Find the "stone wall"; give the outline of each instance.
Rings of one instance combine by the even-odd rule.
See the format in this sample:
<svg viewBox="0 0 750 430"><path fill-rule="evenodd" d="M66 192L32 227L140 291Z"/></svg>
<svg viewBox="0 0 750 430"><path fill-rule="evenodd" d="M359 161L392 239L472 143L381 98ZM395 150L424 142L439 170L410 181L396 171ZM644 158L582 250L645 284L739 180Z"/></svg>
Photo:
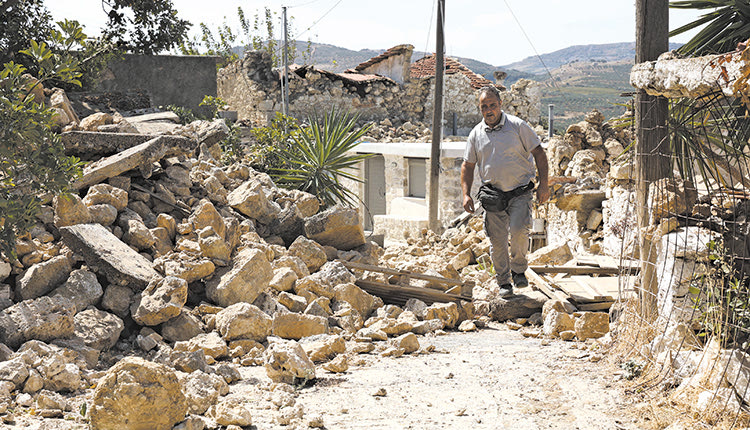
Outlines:
<svg viewBox="0 0 750 430"><path fill-rule="evenodd" d="M118 92L127 92L135 90L145 90L152 95L151 105L156 106L164 106L172 104L189 108L195 110L199 110L199 104L205 95L217 96L217 78L216 65L220 57L206 56L144 55L125 54L122 59L112 61L102 75L102 79L95 91Z"/></svg>
<svg viewBox="0 0 750 430"><path fill-rule="evenodd" d="M385 77L352 73L334 73L305 66L296 69L289 74L289 113L302 120L314 113L323 113L334 107L359 114L361 120L379 122L387 119L396 126L407 122L431 124L432 120L434 78L408 79L402 84ZM272 69L270 57L266 53L251 51L243 58L221 69L218 74L218 95L227 102L232 110L238 111L239 119L248 120L257 125L265 125L277 112L282 110L279 71ZM461 74L446 75L445 86L445 134L452 133L453 113L457 113L457 135L466 135L482 119L477 104L477 90L471 87L469 79ZM522 79L508 91L501 92L504 110L538 124L540 117L540 92L537 84Z"/></svg>

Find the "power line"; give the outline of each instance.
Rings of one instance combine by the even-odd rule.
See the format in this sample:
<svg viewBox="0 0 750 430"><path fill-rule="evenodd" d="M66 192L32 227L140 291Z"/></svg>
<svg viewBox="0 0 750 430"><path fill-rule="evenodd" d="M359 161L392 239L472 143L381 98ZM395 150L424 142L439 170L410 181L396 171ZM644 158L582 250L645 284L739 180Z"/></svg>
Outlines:
<svg viewBox="0 0 750 430"><path fill-rule="evenodd" d="M286 5L287 9L289 9L306 6L317 2L321 0L314 0L304 3L291 6L287 6Z"/></svg>
<svg viewBox="0 0 750 430"><path fill-rule="evenodd" d="M297 35L294 36L294 39L296 39L304 34L310 30L319 22L341 3L344 0L338 0L334 5L319 18L315 21L305 30L301 33Z"/></svg>
<svg viewBox="0 0 750 430"><path fill-rule="evenodd" d="M433 6L431 10L430 23L429 21L428 32L424 51L426 54L430 52L428 49L429 47L430 38L432 27L433 18L435 13L437 2L439 0L434 0L433 2Z"/></svg>
<svg viewBox="0 0 750 430"><path fill-rule="evenodd" d="M524 36L534 51L535 55L543 66L549 77L554 87L561 95L566 102L568 102L563 91L558 87L550 71L538 52L533 43L529 37L518 19L509 5L507 0L503 0L505 4Z"/></svg>

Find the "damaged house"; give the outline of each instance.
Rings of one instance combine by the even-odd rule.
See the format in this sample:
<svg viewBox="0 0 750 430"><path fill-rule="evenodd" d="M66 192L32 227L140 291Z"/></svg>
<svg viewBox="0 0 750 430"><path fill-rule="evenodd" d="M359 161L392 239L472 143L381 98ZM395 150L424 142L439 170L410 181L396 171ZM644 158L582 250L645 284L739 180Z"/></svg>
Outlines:
<svg viewBox="0 0 750 430"><path fill-rule="evenodd" d="M344 73L336 73L309 66L292 66L287 89L289 94L288 111L293 117L304 118L316 112L324 112L332 107L357 113L361 120L374 123L376 136L383 135L383 129L399 128L410 134L413 142L390 142L376 138L359 146L357 152L374 154L358 169L364 184L352 184L363 203L361 211L365 228L387 235L386 239L402 240L405 234L416 233L427 226L428 161L430 152L429 139L419 138L429 135L434 96L434 56L430 55L411 63L413 45L398 45ZM243 59L235 62L219 71L217 79L218 95L237 111L239 118L258 124L267 124L277 111L282 111L280 71L273 69L270 56L263 52L248 52ZM481 119L476 103L477 92L481 87L494 84L454 59L446 59L444 134L466 136ZM460 160L465 145L462 141L445 142L442 148L439 217L445 224L463 211L460 205ZM535 123L539 122L540 91L531 81L521 80L509 90L498 84L506 111Z"/></svg>

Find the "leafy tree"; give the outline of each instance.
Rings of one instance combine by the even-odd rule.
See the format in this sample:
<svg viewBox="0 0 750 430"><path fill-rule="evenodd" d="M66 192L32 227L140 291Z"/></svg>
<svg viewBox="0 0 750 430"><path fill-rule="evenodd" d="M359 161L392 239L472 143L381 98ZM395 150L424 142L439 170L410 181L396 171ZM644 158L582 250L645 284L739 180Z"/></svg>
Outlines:
<svg viewBox="0 0 750 430"><path fill-rule="evenodd" d="M357 196L340 181L340 177L359 182L363 181L351 172L361 160L368 158L371 154L349 154L357 145L361 137L369 130L370 125L355 130L358 116L340 112L333 109L321 118L316 115L308 118L310 126L302 129L302 132L292 136L291 146L283 152L291 167L283 169L279 173L270 172L276 183L286 188L297 189L316 195L326 208L338 203L355 204Z"/></svg>
<svg viewBox="0 0 750 430"><path fill-rule="evenodd" d="M670 8L683 9L711 10L696 20L671 31L668 36L675 36L699 27L705 25L696 35L678 50L682 54L695 56L732 51L737 48L737 44L746 41L750 32L750 4L745 0L682 0L670 2Z"/></svg>
<svg viewBox="0 0 750 430"><path fill-rule="evenodd" d="M44 5L43 0L0 0L0 33L0 65L11 61L29 68L34 67L33 61L27 56L19 52L28 47L30 40L43 41L49 40L53 29L52 17Z"/></svg>
<svg viewBox="0 0 750 430"><path fill-rule="evenodd" d="M39 86L54 79L80 86L77 57L65 51L54 52L45 42L38 43L32 40L29 48L19 52L33 59L38 71L36 79L26 73L27 69L23 65L13 62L5 63L0 73L0 248L7 256L14 257L16 235L25 233L34 223L44 194L65 192L72 178L80 173L80 163L76 158L65 156L63 144L52 130L56 111L46 106L43 101L33 96ZM74 49L80 47L86 38L77 22L67 21L59 23L62 31L51 30L50 41L58 48Z"/></svg>
<svg viewBox="0 0 750 430"><path fill-rule="evenodd" d="M156 54L179 46L187 37L187 31L191 25L189 21L178 18L177 13L173 8L172 0L102 0L102 4L107 11L108 22L103 31L104 38L115 43L117 47L128 52L146 54Z"/></svg>
<svg viewBox="0 0 750 430"><path fill-rule="evenodd" d="M180 51L185 55L201 55L200 45L204 46L206 51L202 54L222 56L224 60L220 67L239 58L238 53L238 47L243 50L265 50L270 54L274 67L282 66L283 62L282 43L276 37L275 21L277 13L266 6L262 13L256 12L252 23L242 8L238 6L237 15L240 22L240 30L234 29L225 22L217 29L216 34L204 23L200 24L202 34L199 40L195 39L185 41L180 47ZM287 38L291 42L287 48L287 58L289 63L293 62L297 55L297 47L295 42L292 38L293 26L293 17L288 17ZM302 53L303 60L307 60L310 56L312 42L308 41L308 49Z"/></svg>

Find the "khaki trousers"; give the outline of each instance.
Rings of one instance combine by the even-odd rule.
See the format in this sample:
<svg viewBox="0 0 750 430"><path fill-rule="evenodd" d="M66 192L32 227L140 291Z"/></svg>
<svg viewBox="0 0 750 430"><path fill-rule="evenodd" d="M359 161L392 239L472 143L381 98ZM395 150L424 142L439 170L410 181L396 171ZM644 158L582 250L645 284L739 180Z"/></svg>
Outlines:
<svg viewBox="0 0 750 430"><path fill-rule="evenodd" d="M531 226L531 210L532 190L510 200L507 210L499 212L491 212L485 211L484 222L484 230L490 241L490 255L496 274L498 285L511 284L511 271L518 273L524 273L528 267L527 256L529 249L529 234Z"/></svg>

